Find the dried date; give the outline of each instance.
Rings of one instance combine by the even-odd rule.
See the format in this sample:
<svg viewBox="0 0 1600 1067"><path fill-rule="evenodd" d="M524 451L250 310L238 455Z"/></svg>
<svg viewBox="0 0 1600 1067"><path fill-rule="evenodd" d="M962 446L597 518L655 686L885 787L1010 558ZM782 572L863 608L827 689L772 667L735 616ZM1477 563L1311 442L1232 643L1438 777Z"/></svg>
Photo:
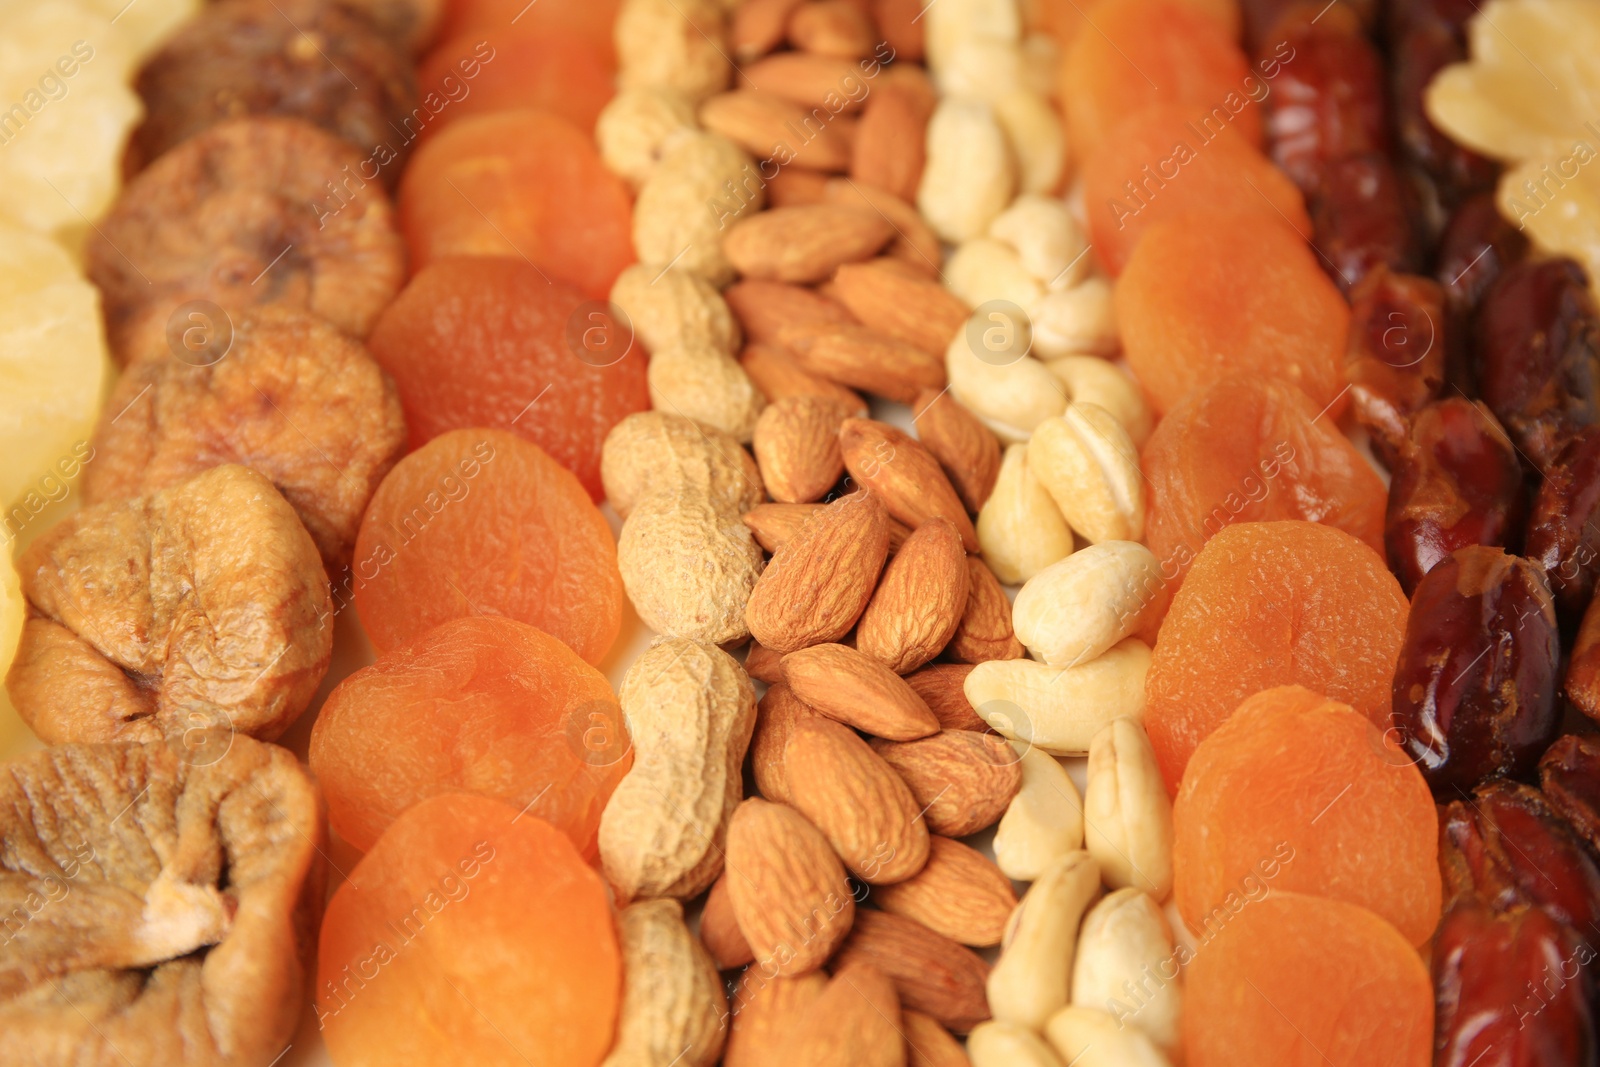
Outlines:
<svg viewBox="0 0 1600 1067"><path fill-rule="evenodd" d="M1600 855L1600 738L1568 734L1560 738L1547 750L1539 765L1541 787L1547 802L1596 853Z"/></svg>
<svg viewBox="0 0 1600 1067"><path fill-rule="evenodd" d="M1574 642L1564 681L1564 689L1567 699L1580 711L1592 719L1600 720L1600 597L1591 602L1584 616Z"/></svg>
<svg viewBox="0 0 1600 1067"><path fill-rule="evenodd" d="M1372 272L1351 294L1352 307L1346 354L1345 372L1357 421L1368 430L1376 455L1392 470L1409 434L1412 416L1437 395L1444 382L1444 352L1442 290L1433 281L1413 275L1393 274L1385 268Z"/></svg>
<svg viewBox="0 0 1600 1067"><path fill-rule="evenodd" d="M1497 163L1455 143L1430 121L1423 106L1424 92L1435 75L1445 66L1466 59L1466 48L1458 30L1440 19L1426 19L1406 26L1392 46L1390 77L1396 138L1407 157L1433 179L1445 204L1456 204L1471 194L1491 189L1499 171Z"/></svg>
<svg viewBox="0 0 1600 1067"><path fill-rule="evenodd" d="M1402 273L1420 270L1422 256L1418 236L1410 220L1419 213L1409 189L1395 167L1383 155L1368 154L1342 157L1324 165L1311 206L1314 239L1335 282L1348 294L1379 266Z"/></svg>
<svg viewBox="0 0 1600 1067"><path fill-rule="evenodd" d="M1555 599L1558 616L1568 633L1575 629L1594 593L1600 569L1600 483L1600 427L1590 427L1580 431L1547 470L1534 500L1527 532L1527 555L1545 567Z"/></svg>

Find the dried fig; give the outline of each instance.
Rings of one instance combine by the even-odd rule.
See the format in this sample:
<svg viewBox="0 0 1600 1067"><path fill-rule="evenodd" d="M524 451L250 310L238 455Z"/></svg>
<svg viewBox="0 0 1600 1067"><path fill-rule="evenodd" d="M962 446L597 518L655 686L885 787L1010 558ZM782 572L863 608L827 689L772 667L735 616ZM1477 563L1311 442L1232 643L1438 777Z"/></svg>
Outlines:
<svg viewBox="0 0 1600 1067"><path fill-rule="evenodd" d="M132 133L128 164L137 171L183 141L220 122L249 115L278 115L304 119L347 141L358 150L366 166L359 177L371 181L381 173L391 188L399 176L405 147L416 135L416 78L408 60L373 22L345 5L318 0L223 0L203 6L146 61L133 85L147 106L145 121Z"/></svg>
<svg viewBox="0 0 1600 1067"><path fill-rule="evenodd" d="M144 359L121 376L93 438L96 461L86 466L83 490L85 504L125 500L169 485L223 462L247 465L267 476L296 510L319 549L331 574L347 563L368 499L405 448L406 431L396 388L362 345L317 317L289 308L262 308L243 313L232 327L231 343L220 359Z"/></svg>
<svg viewBox="0 0 1600 1067"><path fill-rule="evenodd" d="M216 125L172 150L132 180L87 247L88 274L102 291L108 338L114 355L126 361L151 353L165 355L186 345L191 328L222 329L228 316L258 305L281 304L311 310L350 334L363 338L404 281L404 254L392 207L380 186L349 178L361 162L360 152L300 119L254 116Z"/></svg>
<svg viewBox="0 0 1600 1067"><path fill-rule="evenodd" d="M239 465L223 465L143 497L84 508L32 543L18 564L31 612L6 685L14 706L45 742L114 740L151 741L221 728L268 739L278 736L306 708L329 664L332 633L329 585L314 543L290 506L263 475Z"/></svg>
<svg viewBox="0 0 1600 1067"><path fill-rule="evenodd" d="M0 779L0 874L0 1062L53 1067L127 1067L131 1064L255 1067L273 1061L293 1035L301 1012L323 883L321 814L315 788L290 752L240 736L197 762L161 744L66 745L30 754L7 765Z"/></svg>

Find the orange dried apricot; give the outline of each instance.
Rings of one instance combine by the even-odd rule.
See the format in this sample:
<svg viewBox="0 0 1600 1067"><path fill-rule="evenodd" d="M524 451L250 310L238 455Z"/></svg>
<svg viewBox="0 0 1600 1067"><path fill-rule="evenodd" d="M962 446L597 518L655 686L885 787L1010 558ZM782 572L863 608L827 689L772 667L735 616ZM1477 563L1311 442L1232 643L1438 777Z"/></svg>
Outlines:
<svg viewBox="0 0 1600 1067"><path fill-rule="evenodd" d="M1247 895L1260 886L1342 900L1366 907L1393 925L1415 946L1432 937L1441 908L1437 818L1429 787L1411 760L1371 722L1347 705L1298 686L1282 686L1253 695L1194 750L1174 804L1175 897L1181 913L1192 930L1199 931L1226 914L1229 895ZM1280 861L1269 887L1259 866L1272 858Z"/></svg>
<svg viewBox="0 0 1600 1067"><path fill-rule="evenodd" d="M460 35L469 35L496 45L505 32L565 31L576 34L600 51L608 66L615 67L613 29L621 0L523 0L449 0L437 39L444 40Z"/></svg>
<svg viewBox="0 0 1600 1067"><path fill-rule="evenodd" d="M1081 5L1075 0L1040 0L1031 7L1039 29L1055 38L1063 51L1069 49L1087 19L1086 8L1093 5ZM1243 20L1238 0L1179 0L1186 6L1214 18L1228 40L1235 41L1239 39Z"/></svg>
<svg viewBox="0 0 1600 1067"><path fill-rule="evenodd" d="M1060 82L1071 146L1089 160L1120 121L1154 103L1179 105L1197 125L1213 131L1235 126L1250 144L1261 144L1263 115L1258 101L1269 86L1253 73L1241 49L1225 33L1217 18L1193 3L1164 0L1102 0L1084 18L1095 32L1077 32L1062 61Z"/></svg>
<svg viewBox="0 0 1600 1067"><path fill-rule="evenodd" d="M330 824L357 849L368 850L388 825L414 803L441 792L470 791L502 800L565 831L590 863L597 859L597 829L605 802L633 761L619 706L605 677L556 639L534 627L503 617L467 617L448 621L389 652L341 682L325 701L311 733L309 759L326 795Z"/></svg>
<svg viewBox="0 0 1600 1067"><path fill-rule="evenodd" d="M1140 456L1147 487L1146 543L1179 583L1203 544L1223 527L1236 522L1302 519L1337 527L1357 537L1382 554L1388 493L1382 482L1329 416L1320 416L1306 395L1293 385L1253 376L1231 375L1186 397L1159 423Z"/></svg>
<svg viewBox="0 0 1600 1067"><path fill-rule="evenodd" d="M436 263L419 271L379 318L368 341L373 355L396 382L414 448L452 429L484 425L513 431L539 445L578 478L595 502L604 498L598 465L606 433L627 415L650 408L645 353L606 305L591 302L571 287L551 282L522 260L496 257L461 257Z"/></svg>
<svg viewBox="0 0 1600 1067"><path fill-rule="evenodd" d="M371 644L382 654L444 622L469 615L502 615L533 625L564 642L589 664L600 663L620 629L623 591L611 529L575 477L536 445L503 430L476 428L443 433L401 460L377 488L357 535L354 569L333 594L340 606L351 592Z"/></svg>
<svg viewBox="0 0 1600 1067"><path fill-rule="evenodd" d="M568 282L593 300L605 300L617 275L634 259L631 231L631 201L624 183L605 168L589 135L566 119L542 111L521 109L469 116L451 124L418 146L402 178L398 196L401 222L414 271L450 254L514 256L531 264L553 280Z"/></svg>
<svg viewBox="0 0 1600 1067"><path fill-rule="evenodd" d="M418 68L419 100L440 107L422 133L428 137L454 122L473 115L518 108L538 108L568 120L582 130L591 132L600 111L614 94L613 65L599 47L581 35L559 27L536 29L519 22L508 31L485 36L472 30L443 41L422 60Z"/></svg>
<svg viewBox="0 0 1600 1067"><path fill-rule="evenodd" d="M1270 222L1285 222L1308 240L1313 231L1300 190L1232 126L1213 132L1200 127L1180 105L1160 104L1145 109L1121 122L1086 164L1083 175L1084 200L1092 240L1099 261L1112 276L1119 275L1146 228L1158 220L1192 211L1255 214Z"/></svg>
<svg viewBox="0 0 1600 1067"><path fill-rule="evenodd" d="M1434 998L1426 964L1402 935L1376 915L1354 904L1274 890L1269 896L1244 904L1228 923L1200 943L1187 970L1182 1030L1187 1067L1327 1067L1331 1064L1371 1067L1429 1067L1432 1053Z"/></svg>
<svg viewBox="0 0 1600 1067"><path fill-rule="evenodd" d="M1260 214L1190 213L1154 222L1146 228L1116 286L1114 305L1127 360L1159 413L1172 409L1184 396L1224 374L1234 372L1278 378L1299 386L1320 410L1329 406L1329 417L1337 418L1344 399L1343 361L1350 314L1348 304L1318 263L1315 254L1288 225L1264 220Z"/></svg>
<svg viewBox="0 0 1600 1067"><path fill-rule="evenodd" d="M1276 686L1298 684L1351 705L1381 729L1388 729L1393 671L1404 635L1409 604L1379 553L1346 532L1322 524L1287 520L1233 524L1211 538L1197 556L1160 627L1147 679L1145 725L1170 792L1175 793L1192 753L1247 697Z"/></svg>
<svg viewBox="0 0 1600 1067"><path fill-rule="evenodd" d="M621 992L621 959L607 889L565 836L546 822L502 801L464 794L442 794L411 807L392 824L333 895L321 926L315 1009L331 1059L341 1067L429 1067L441 1063L598 1067L612 1043Z"/></svg>

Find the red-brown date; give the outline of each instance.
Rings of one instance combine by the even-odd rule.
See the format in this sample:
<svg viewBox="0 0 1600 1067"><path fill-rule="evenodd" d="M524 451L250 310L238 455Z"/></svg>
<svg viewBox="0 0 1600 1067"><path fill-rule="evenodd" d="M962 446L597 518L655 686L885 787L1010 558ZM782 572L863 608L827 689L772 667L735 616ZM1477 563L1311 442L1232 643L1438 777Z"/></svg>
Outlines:
<svg viewBox="0 0 1600 1067"><path fill-rule="evenodd" d="M1600 597L1592 600L1584 615L1573 645L1564 682L1564 689L1567 699L1580 711L1592 719L1600 720Z"/></svg>
<svg viewBox="0 0 1600 1067"><path fill-rule="evenodd" d="M1379 267L1351 292L1351 315L1344 372L1351 387L1352 406L1357 421L1369 431L1375 453L1393 470L1410 431L1411 417L1438 394L1444 382L1444 319L1441 287L1418 275L1397 274Z"/></svg>
<svg viewBox="0 0 1600 1067"><path fill-rule="evenodd" d="M1415 761L1434 790L1466 792L1494 774L1526 774L1559 731L1560 717L1555 698L1560 648L1551 594L1539 567L1493 546L1470 546L1458 550L1427 572L1415 589L1393 684L1392 708L1398 743Z"/></svg>
<svg viewBox="0 0 1600 1067"><path fill-rule="evenodd" d="M1466 196L1492 188L1500 168L1495 162L1455 143L1429 120L1423 102L1425 90L1438 71L1450 64L1466 59L1466 48L1458 28L1437 19L1424 19L1404 27L1392 43L1390 73L1396 138L1407 157L1430 174L1446 204L1457 204Z"/></svg>
<svg viewBox="0 0 1600 1067"><path fill-rule="evenodd" d="M1470 801L1455 801L1445 807L1441 821L1441 869L1462 868L1470 875L1472 891L1499 910L1527 903L1541 908L1588 939L1600 939L1600 868L1572 827L1552 809L1538 788L1501 779L1478 788ZM1455 896L1460 896L1463 886L1457 883Z"/></svg>
<svg viewBox="0 0 1600 1067"><path fill-rule="evenodd" d="M1505 271L1485 296L1478 314L1478 376L1481 395L1534 467L1543 470L1553 463L1579 430L1600 422L1600 321L1584 270L1570 259L1523 262Z"/></svg>
<svg viewBox="0 0 1600 1067"><path fill-rule="evenodd" d="M1348 293L1380 265L1398 273L1418 270L1421 259L1420 242L1410 220L1418 213L1410 193L1398 171L1386 157L1373 154L1344 156L1323 165L1311 206L1315 245L1322 254L1325 267L1342 290Z"/></svg>
<svg viewBox="0 0 1600 1067"><path fill-rule="evenodd" d="M1433 402L1417 413L1392 468L1385 533L1387 559L1408 596L1413 594L1424 575L1457 550L1473 544L1517 549L1524 507L1523 471L1505 432L1484 405L1456 396Z"/></svg>
<svg viewBox="0 0 1600 1067"><path fill-rule="evenodd" d="M1527 529L1526 554L1545 568L1555 599L1559 619L1569 634L1575 629L1595 591L1597 577L1600 573L1600 426L1581 429L1553 463L1547 467L1535 497Z"/></svg>
<svg viewBox="0 0 1600 1067"><path fill-rule="evenodd" d="M1541 787L1547 802L1590 847L1595 854L1600 854L1600 738L1568 734L1558 739L1546 752L1539 765Z"/></svg>
<svg viewBox="0 0 1600 1067"><path fill-rule="evenodd" d="M1295 8L1307 8L1309 16L1315 16L1323 6L1322 0L1241 0L1240 5L1246 44L1251 54L1259 56L1272 53L1283 38L1283 23ZM1338 7L1365 33L1377 24L1378 0L1342 0Z"/></svg>
<svg viewBox="0 0 1600 1067"><path fill-rule="evenodd" d="M1467 198L1452 214L1441 237L1434 276L1444 287L1447 303L1454 311L1469 312L1475 310L1484 296L1505 271L1523 261L1529 248L1526 237L1499 214L1492 192Z"/></svg>

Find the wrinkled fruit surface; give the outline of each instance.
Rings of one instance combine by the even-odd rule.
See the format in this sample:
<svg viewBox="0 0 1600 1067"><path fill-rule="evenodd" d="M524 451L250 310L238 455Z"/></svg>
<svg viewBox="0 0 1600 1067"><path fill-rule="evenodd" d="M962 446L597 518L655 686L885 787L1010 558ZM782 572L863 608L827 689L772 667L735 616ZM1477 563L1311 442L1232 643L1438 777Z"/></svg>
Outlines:
<svg viewBox="0 0 1600 1067"><path fill-rule="evenodd" d="M1351 404L1357 421L1369 431L1376 455L1392 469L1396 453L1403 447L1413 415L1439 393L1444 384L1447 347L1443 289L1428 278L1381 269L1372 272L1350 294L1352 311L1344 374L1351 389Z"/></svg>

